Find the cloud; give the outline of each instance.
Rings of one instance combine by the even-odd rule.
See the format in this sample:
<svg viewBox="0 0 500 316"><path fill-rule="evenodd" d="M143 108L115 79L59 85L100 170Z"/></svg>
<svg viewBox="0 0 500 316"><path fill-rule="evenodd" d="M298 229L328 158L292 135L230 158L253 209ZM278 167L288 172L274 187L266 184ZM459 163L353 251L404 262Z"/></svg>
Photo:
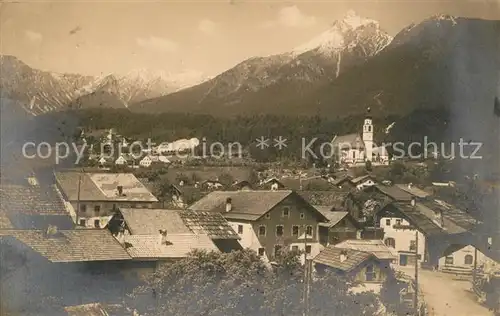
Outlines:
<svg viewBox="0 0 500 316"><path fill-rule="evenodd" d="M178 50L179 46L177 43L171 40L163 38L152 36L145 38L137 38L136 41L137 45L138 45L144 48L158 51L167 52L174 52Z"/></svg>
<svg viewBox="0 0 500 316"><path fill-rule="evenodd" d="M24 33L27 39L32 42L38 42L42 41L43 37L40 33L29 30L25 30Z"/></svg>
<svg viewBox="0 0 500 316"><path fill-rule="evenodd" d="M272 27L278 25L286 27L292 27L296 28L303 27L309 27L315 25L317 21L316 17L307 15L301 12L299 8L296 5L284 7L278 12L278 16L275 20L264 22L263 27Z"/></svg>
<svg viewBox="0 0 500 316"><path fill-rule="evenodd" d="M210 35L215 33L217 29L217 24L214 22L208 19L204 19L199 22L198 27L199 31L200 31L203 33Z"/></svg>

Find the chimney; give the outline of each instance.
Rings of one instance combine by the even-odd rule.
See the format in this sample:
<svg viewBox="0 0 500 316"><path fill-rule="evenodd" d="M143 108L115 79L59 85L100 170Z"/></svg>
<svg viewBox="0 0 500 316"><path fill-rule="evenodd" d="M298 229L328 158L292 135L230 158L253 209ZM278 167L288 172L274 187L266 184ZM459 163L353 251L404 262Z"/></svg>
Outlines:
<svg viewBox="0 0 500 316"><path fill-rule="evenodd" d="M346 261L348 257L347 256L347 251L343 250L342 250L340 254L340 262L342 263Z"/></svg>
<svg viewBox="0 0 500 316"><path fill-rule="evenodd" d="M414 184L410 183L408 185L408 189L412 189L413 185Z"/></svg>
<svg viewBox="0 0 500 316"><path fill-rule="evenodd" d="M230 212L232 209L232 200L231 198L227 198L226 201L226 212Z"/></svg>
<svg viewBox="0 0 500 316"><path fill-rule="evenodd" d="M58 230L57 226L52 225L48 225L46 232L47 237L53 237L58 235Z"/></svg>
<svg viewBox="0 0 500 316"><path fill-rule="evenodd" d="M119 185L120 186L117 186L118 195L121 196L123 195L123 186Z"/></svg>
<svg viewBox="0 0 500 316"><path fill-rule="evenodd" d="M412 197L411 200L411 206L414 207L416 206L416 201L415 197Z"/></svg>
<svg viewBox="0 0 500 316"><path fill-rule="evenodd" d="M166 245L168 243L167 238L167 230L159 230L159 232L161 236L161 243L162 245Z"/></svg>
<svg viewBox="0 0 500 316"><path fill-rule="evenodd" d="M444 229L445 224L444 226L444 221L443 212L441 209L439 212L439 218L441 227L443 227Z"/></svg>

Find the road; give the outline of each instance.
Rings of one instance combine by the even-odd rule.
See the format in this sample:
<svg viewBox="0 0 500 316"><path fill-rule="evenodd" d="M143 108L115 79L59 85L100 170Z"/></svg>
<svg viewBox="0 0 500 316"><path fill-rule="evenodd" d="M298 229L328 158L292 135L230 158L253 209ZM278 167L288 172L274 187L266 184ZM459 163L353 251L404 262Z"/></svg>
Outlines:
<svg viewBox="0 0 500 316"><path fill-rule="evenodd" d="M455 280L453 275L439 272L435 272L427 270L419 270L419 283L430 312L430 316L491 316L494 314L477 302L476 297L470 289L471 285L470 281L465 281ZM414 269L406 267L398 267L397 269L412 277L414 276Z"/></svg>

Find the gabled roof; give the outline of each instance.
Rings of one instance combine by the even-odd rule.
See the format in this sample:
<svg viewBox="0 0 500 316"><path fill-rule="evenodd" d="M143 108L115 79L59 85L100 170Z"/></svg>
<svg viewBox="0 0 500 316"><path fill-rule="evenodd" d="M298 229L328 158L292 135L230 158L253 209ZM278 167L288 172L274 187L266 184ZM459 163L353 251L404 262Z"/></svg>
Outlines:
<svg viewBox="0 0 500 316"><path fill-rule="evenodd" d="M353 179L350 179L350 182L354 184L359 184L361 182L371 179L371 180L375 180L375 178L373 176L369 175L362 175L364 176L360 176Z"/></svg>
<svg viewBox="0 0 500 316"><path fill-rule="evenodd" d="M352 149L364 149L364 143L361 136L357 133L352 133L354 134L349 134L340 136L336 136L332 141L333 148L334 147L338 147L341 149L351 148Z"/></svg>
<svg viewBox="0 0 500 316"><path fill-rule="evenodd" d="M313 206L319 211L328 219L328 223L322 223L323 225L321 226L332 227L339 223L342 219L346 217L349 213L344 211L332 211L330 207L320 206Z"/></svg>
<svg viewBox="0 0 500 316"><path fill-rule="evenodd" d="M366 252L374 255L377 259L384 260L393 260L397 258L397 254L390 248L385 245L382 240L363 240L358 239L354 240L346 240L342 242L335 245L335 247L345 249L349 249Z"/></svg>
<svg viewBox="0 0 500 316"><path fill-rule="evenodd" d="M166 230L168 234L191 234L206 235L213 239L240 239L240 238L221 214L212 212L197 212L185 210L146 209L127 209L121 208L120 211L132 235L158 235L160 230Z"/></svg>
<svg viewBox="0 0 500 316"><path fill-rule="evenodd" d="M451 206L450 209L442 209L440 205L435 201L424 201L416 203L415 207L414 207L407 203L394 203L394 206L398 209L410 220L411 224L416 226L420 231L426 235L449 234L457 234L469 232L476 227L476 220L465 212ZM443 214L443 222L444 226L441 226L440 214Z"/></svg>
<svg viewBox="0 0 500 316"><path fill-rule="evenodd" d="M412 185L404 184L395 184L396 186L406 192L415 196L419 198L425 198L431 195L431 194Z"/></svg>
<svg viewBox="0 0 500 316"><path fill-rule="evenodd" d="M120 208L121 213L129 230L132 235L158 235L160 230L167 230L167 234L188 234L192 232L185 224L177 211L173 210L157 209L144 209Z"/></svg>
<svg viewBox="0 0 500 316"><path fill-rule="evenodd" d="M130 256L135 259L156 259L179 258L183 258L187 256L189 252L196 249L210 251L218 251L218 249L212 241L207 235L183 234L167 234L166 238L167 242L166 244L162 243L162 237L160 234L152 235L129 235L124 237L125 245L127 251Z"/></svg>
<svg viewBox="0 0 500 316"><path fill-rule="evenodd" d="M68 215L65 205L54 186L42 186L36 185L32 186L28 185L2 184L0 186L0 209L8 213L16 213L44 215Z"/></svg>
<svg viewBox="0 0 500 316"><path fill-rule="evenodd" d="M389 186L377 184L373 186L371 187L373 187L383 194L389 197L395 201L411 201L413 197L413 195L403 190L397 186L391 185L393 186Z"/></svg>
<svg viewBox="0 0 500 316"><path fill-rule="evenodd" d="M345 272L349 272L353 270L359 266L363 263L371 259L377 259L374 255L369 253L352 249L344 249L332 246L328 246L321 251L313 260L313 262L337 269ZM345 261L341 261L341 255L343 254L346 256Z"/></svg>
<svg viewBox="0 0 500 316"><path fill-rule="evenodd" d="M312 205L325 206L329 207L336 210L344 210L343 204L345 200L349 193L350 192L335 190L336 189L328 191L298 191L297 193L301 196Z"/></svg>
<svg viewBox="0 0 500 316"><path fill-rule="evenodd" d="M158 202L156 198L132 173L90 173L68 172L57 172L55 175L60 188L69 201L76 201L78 198L78 184L80 181L80 195L79 197L81 201L124 201L147 202ZM122 186L124 195L118 196L117 186Z"/></svg>
<svg viewBox="0 0 500 316"><path fill-rule="evenodd" d="M108 230L92 229L81 229L77 230L61 230L55 235L48 237L44 231L26 230L0 230L0 238L14 238L52 262L78 262L127 260L131 258L120 244L111 234Z"/></svg>
<svg viewBox="0 0 500 316"><path fill-rule="evenodd" d="M228 219L256 220L262 216L286 198L292 195L303 201L306 204L310 205L299 195L290 190L265 191L261 190L255 191L250 190L246 191L215 191L210 193L189 207L190 210L199 211L207 211L223 213L223 216ZM226 212L226 201L230 197L232 208L230 212ZM326 220L322 214L317 211L314 207L310 206L311 210L316 213L324 220Z"/></svg>

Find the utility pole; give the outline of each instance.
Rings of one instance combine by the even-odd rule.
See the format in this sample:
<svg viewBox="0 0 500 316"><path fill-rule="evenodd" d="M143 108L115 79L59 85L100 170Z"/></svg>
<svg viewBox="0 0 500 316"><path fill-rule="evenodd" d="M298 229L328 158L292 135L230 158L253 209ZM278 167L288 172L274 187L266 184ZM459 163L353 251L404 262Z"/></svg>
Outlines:
<svg viewBox="0 0 500 316"><path fill-rule="evenodd" d="M76 225L79 225L79 220L80 204L80 200L81 184L83 169L83 167L81 171L79 171L78 178L77 194L76 213Z"/></svg>
<svg viewBox="0 0 500 316"><path fill-rule="evenodd" d="M418 256L418 245L419 241L418 234L419 233L417 229L416 228L415 237L416 242L415 253L415 292L414 301L415 315L420 315L419 310L419 305L418 307L419 301L418 297L419 293L418 276L418 267L419 263Z"/></svg>
<svg viewBox="0 0 500 316"><path fill-rule="evenodd" d="M303 298L304 302L303 311L303 316L308 316L309 314L309 294L310 290L311 270L310 263L307 257L307 225L304 225L305 228L304 233L304 279Z"/></svg>

